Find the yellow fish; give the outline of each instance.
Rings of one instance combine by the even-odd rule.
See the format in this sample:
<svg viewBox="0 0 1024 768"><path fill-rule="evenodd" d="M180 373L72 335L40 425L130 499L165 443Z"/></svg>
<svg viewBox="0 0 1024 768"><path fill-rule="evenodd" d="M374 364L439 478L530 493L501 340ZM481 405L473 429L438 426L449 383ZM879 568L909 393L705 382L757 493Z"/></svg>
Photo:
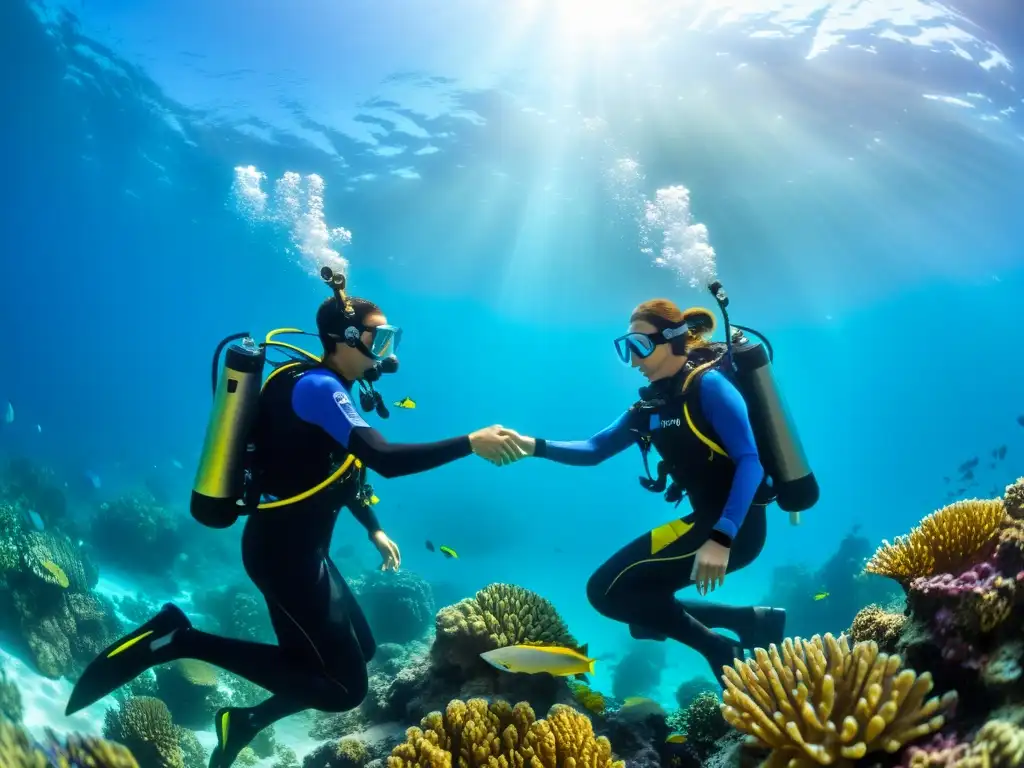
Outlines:
<svg viewBox="0 0 1024 768"><path fill-rule="evenodd" d="M666 740L667 743L680 744L685 744L687 740L687 735L680 733L671 733Z"/></svg>
<svg viewBox="0 0 1024 768"><path fill-rule="evenodd" d="M458 559L458 555L456 551L449 547L441 545L438 550L448 558Z"/></svg>
<svg viewBox="0 0 1024 768"><path fill-rule="evenodd" d="M578 676L594 672L595 659L588 658L586 646L582 647L579 652L565 647L555 646L513 645L481 653L481 658L497 669L513 673L537 674L544 673L562 677Z"/></svg>
<svg viewBox="0 0 1024 768"><path fill-rule="evenodd" d="M394 406L399 408L406 409L416 409L416 402L410 398L407 397L393 403Z"/></svg>
<svg viewBox="0 0 1024 768"><path fill-rule="evenodd" d="M830 596L830 592L819 592L813 596L813 601L819 601L825 599Z"/></svg>

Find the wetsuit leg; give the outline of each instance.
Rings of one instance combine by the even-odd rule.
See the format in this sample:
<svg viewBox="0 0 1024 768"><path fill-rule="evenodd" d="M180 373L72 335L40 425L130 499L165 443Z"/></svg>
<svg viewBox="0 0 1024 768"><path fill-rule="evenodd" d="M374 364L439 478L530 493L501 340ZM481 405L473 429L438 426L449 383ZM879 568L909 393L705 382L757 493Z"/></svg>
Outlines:
<svg viewBox="0 0 1024 768"><path fill-rule="evenodd" d="M370 627L364 613L346 581L331 559L327 557L326 562L341 592L342 599L354 633L360 647L364 661L368 664L373 658L376 651L376 644Z"/></svg>
<svg viewBox="0 0 1024 768"><path fill-rule="evenodd" d="M689 611L688 604L675 598L677 591L692 584L690 577L696 552L707 539L710 524L698 522L704 515L694 514L651 531L635 540L619 551L595 572L588 583L588 597L592 605L605 616L670 637L696 650L706 658L717 676L722 665L730 663L743 650L738 643L712 631ZM764 507L753 507L731 547L728 572L734 572L752 562L763 548L766 531Z"/></svg>

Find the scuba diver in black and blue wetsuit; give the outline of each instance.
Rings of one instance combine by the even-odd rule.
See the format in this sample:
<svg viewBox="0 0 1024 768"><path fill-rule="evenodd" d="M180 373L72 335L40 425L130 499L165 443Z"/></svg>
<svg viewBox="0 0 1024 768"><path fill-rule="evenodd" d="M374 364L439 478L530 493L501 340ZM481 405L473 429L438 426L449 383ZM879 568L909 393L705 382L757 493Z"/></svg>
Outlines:
<svg viewBox="0 0 1024 768"><path fill-rule="evenodd" d="M724 583L725 575L753 563L764 546L767 529L766 506L774 500L798 522L797 513L812 507L819 491L771 375L771 348L748 340L743 331L758 335L751 329L729 327L726 296L718 283L710 286L726 321L726 344L710 344L706 338L714 331L715 317L706 309L681 310L667 299L645 302L632 313L628 333L615 340L620 359L640 369L651 383L640 391L641 400L605 429L585 441L557 442L514 435L526 454L576 466L595 465L638 443L646 466L652 445L660 455L656 477L641 477L641 485L677 505L688 496L691 512L651 531L623 547L594 573L587 586L589 602L603 615L628 624L637 639L674 639L702 653L717 675L747 648L762 647L784 639L785 611L776 608L728 606L675 598L676 591L694 584L703 596ZM711 629L729 629L739 637L738 642Z"/></svg>
<svg viewBox="0 0 1024 768"><path fill-rule="evenodd" d="M242 538L242 562L247 573L266 600L278 645L215 636L195 629L180 608L168 603L149 621L108 647L88 666L74 688L66 710L69 715L104 697L155 665L181 659L198 659L245 678L272 694L256 707L223 709L214 716L217 742L210 768L227 768L258 732L279 719L310 708L339 713L358 706L367 692L367 664L376 652L368 622L328 553L340 507L349 508L383 556L382 569L398 569L400 550L383 532L372 507L377 500L366 480L367 467L387 478L430 470L474 453L500 466L525 455L498 425L432 444L391 444L365 422L352 404L352 384L359 381L361 406L386 418L387 410L373 383L382 373L397 370L396 350L401 334L372 302L345 296L343 278L326 269L321 273L335 293L317 312L318 334L325 350L323 359L273 337L293 330L273 332L258 346L245 333L225 340L215 355L214 380L215 402L192 497L191 514L203 524L217 528L230 527L241 513L248 516ZM262 381L268 348L290 355ZM243 343L229 346L219 378L217 372L223 346L242 337Z"/></svg>

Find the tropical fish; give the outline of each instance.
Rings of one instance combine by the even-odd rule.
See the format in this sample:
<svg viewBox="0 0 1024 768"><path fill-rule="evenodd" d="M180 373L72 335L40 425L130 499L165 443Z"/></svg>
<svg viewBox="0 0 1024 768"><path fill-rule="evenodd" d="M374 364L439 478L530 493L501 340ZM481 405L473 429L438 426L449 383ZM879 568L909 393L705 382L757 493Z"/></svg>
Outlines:
<svg viewBox="0 0 1024 768"><path fill-rule="evenodd" d="M431 552L435 552L435 547L432 541L426 539L425 543L426 549Z"/></svg>
<svg viewBox="0 0 1024 768"><path fill-rule="evenodd" d="M403 409L416 409L416 402L408 397L406 397L401 400L397 401L393 403L394 406Z"/></svg>
<svg viewBox="0 0 1024 768"><path fill-rule="evenodd" d="M978 457L973 457L966 461L958 467L958 471L962 473L966 473L978 465L979 461Z"/></svg>
<svg viewBox="0 0 1024 768"><path fill-rule="evenodd" d="M677 744L685 744L687 740L687 736L684 733L675 732L670 734L666 739L666 743Z"/></svg>
<svg viewBox="0 0 1024 768"><path fill-rule="evenodd" d="M1006 457L1008 448L1005 444L1000 446L997 450L998 451L996 459L1002 460Z"/></svg>
<svg viewBox="0 0 1024 768"><path fill-rule="evenodd" d="M439 551L446 557L450 559L458 559L459 556L455 550L449 547L445 546L440 546Z"/></svg>
<svg viewBox="0 0 1024 768"><path fill-rule="evenodd" d="M830 593L826 591L816 593L813 597L814 601L820 601L825 599L829 597Z"/></svg>
<svg viewBox="0 0 1024 768"><path fill-rule="evenodd" d="M176 459L171 459L171 463L173 467L180 470L184 468L181 462Z"/></svg>
<svg viewBox="0 0 1024 768"><path fill-rule="evenodd" d="M4 423L9 424L13 423L15 419L15 415L12 402L8 401L4 416Z"/></svg>
<svg viewBox="0 0 1024 768"><path fill-rule="evenodd" d="M42 433L42 428L40 424L37 424L36 427L37 433Z"/></svg>
<svg viewBox="0 0 1024 768"><path fill-rule="evenodd" d="M1017 423L1021 426L1024 427L1024 415L1019 415L1016 419Z"/></svg>
<svg viewBox="0 0 1024 768"><path fill-rule="evenodd" d="M481 658L493 667L506 672L532 674L547 673L555 676L568 677L593 673L595 660L587 657L587 647L583 646L579 651L559 646L512 645L488 651L480 654Z"/></svg>
<svg viewBox="0 0 1024 768"><path fill-rule="evenodd" d="M102 481L99 475L91 470L87 470L83 472L83 477L87 484L94 490L99 490L102 485Z"/></svg>
<svg viewBox="0 0 1024 768"><path fill-rule="evenodd" d="M45 524L38 512L33 509L29 509L26 513L28 520L37 531L41 532L45 530Z"/></svg>
<svg viewBox="0 0 1024 768"><path fill-rule="evenodd" d="M635 720L642 720L652 716L665 716L665 711L661 705L652 699L644 697L628 697L624 701L622 706L619 711L619 715L628 719Z"/></svg>
<svg viewBox="0 0 1024 768"><path fill-rule="evenodd" d="M975 476L972 470L969 470L962 474L961 480L973 480Z"/></svg>

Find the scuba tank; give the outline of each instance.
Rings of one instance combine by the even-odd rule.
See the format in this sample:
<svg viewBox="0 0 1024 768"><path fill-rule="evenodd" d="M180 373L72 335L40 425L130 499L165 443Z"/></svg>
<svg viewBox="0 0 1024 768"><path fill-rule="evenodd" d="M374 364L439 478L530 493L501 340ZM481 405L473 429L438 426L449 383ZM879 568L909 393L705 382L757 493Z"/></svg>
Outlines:
<svg viewBox="0 0 1024 768"><path fill-rule="evenodd" d="M244 510L249 439L257 412L266 360L266 348L256 344L248 333L227 336L218 346L213 361L214 399L191 496L190 512L197 521L211 528L229 528ZM232 344L227 348L223 365L218 369L221 353L230 342L239 340L241 344Z"/></svg>
<svg viewBox="0 0 1024 768"><path fill-rule="evenodd" d="M791 523L799 523L799 513L816 505L820 495L819 485L811 469L794 422L788 410L773 372L773 351L767 339L755 330L741 326L730 326L727 312L728 298L719 281L708 286L724 317L727 343L727 363L731 363L729 376L746 401L755 438L766 474L772 481L772 491L780 508L790 513ZM758 337L760 341L750 339L747 334Z"/></svg>

